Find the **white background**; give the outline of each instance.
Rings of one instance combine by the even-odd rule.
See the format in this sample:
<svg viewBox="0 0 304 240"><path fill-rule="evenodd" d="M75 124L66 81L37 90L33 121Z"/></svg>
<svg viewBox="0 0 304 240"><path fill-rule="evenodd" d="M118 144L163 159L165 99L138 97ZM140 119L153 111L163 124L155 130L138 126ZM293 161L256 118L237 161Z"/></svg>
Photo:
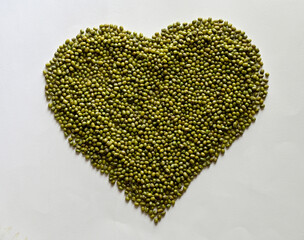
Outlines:
<svg viewBox="0 0 304 240"><path fill-rule="evenodd" d="M55 1L29 0L0 0L0 211L0 227L9 226L30 240L73 240L122 239L126 240L151 239L254 240L304 240L304 126L304 26L304 1L252 0L213 1L199 0L83 0L59 0ZM44 92L44 80L42 73L45 63L51 59L58 46L87 27L97 27L101 24L110 23L121 25L130 31L143 32L147 37L176 21L189 22L199 17L223 18L245 32L260 49L266 71L270 72L269 92L265 110L259 113L256 121L240 140L236 141L224 156L220 157L217 164L206 170L192 183L186 193L167 214L157 227L137 209L124 201L124 195L110 185L107 179L96 172L81 156L77 156L65 140L60 128L47 108Z"/></svg>

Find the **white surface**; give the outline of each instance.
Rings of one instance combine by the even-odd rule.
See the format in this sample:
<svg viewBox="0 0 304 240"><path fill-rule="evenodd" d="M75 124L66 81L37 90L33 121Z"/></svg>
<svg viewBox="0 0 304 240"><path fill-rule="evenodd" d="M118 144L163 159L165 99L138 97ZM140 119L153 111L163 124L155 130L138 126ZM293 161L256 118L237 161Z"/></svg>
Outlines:
<svg viewBox="0 0 304 240"><path fill-rule="evenodd" d="M30 240L69 240L122 239L127 240L152 239L251 240L255 239L276 240L304 240L304 159L303 155L304 137L304 37L303 18L304 0L287 1L265 0L246 1L158 0L102 0L84 1L0 0L0 7L0 226L12 226L15 231L19 231ZM65 140L59 126L47 109L42 72L45 63L51 59L58 46L68 38L72 38L82 29L108 23L122 25L129 30L144 33L147 37L174 22L188 22L199 17L223 18L247 34L260 49L266 71L270 72L270 86L265 110L259 113L256 122L210 169L204 171L190 186L187 192L167 214L157 227L130 204L125 203L123 194L119 193L116 187L112 188L105 177L97 173L81 156L77 156Z"/></svg>

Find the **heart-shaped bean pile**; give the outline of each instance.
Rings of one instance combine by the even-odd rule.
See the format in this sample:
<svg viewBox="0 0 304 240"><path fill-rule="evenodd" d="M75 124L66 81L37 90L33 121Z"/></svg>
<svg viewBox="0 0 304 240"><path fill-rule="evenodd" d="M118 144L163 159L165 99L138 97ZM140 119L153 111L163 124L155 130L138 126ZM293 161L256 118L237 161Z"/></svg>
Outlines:
<svg viewBox="0 0 304 240"><path fill-rule="evenodd" d="M106 25L80 32L76 37L59 47L53 59L47 64L44 73L46 81L46 93L50 108L72 146L90 160L93 167L108 175L110 182L125 192L126 200L130 200L157 223L165 213L186 190L193 178L218 158L244 131L255 120L254 115L264 106L263 102L267 94L267 72L264 77L263 63L258 49L244 33L223 20L199 19L189 24L174 23L148 39L141 34L132 33L114 25Z"/></svg>

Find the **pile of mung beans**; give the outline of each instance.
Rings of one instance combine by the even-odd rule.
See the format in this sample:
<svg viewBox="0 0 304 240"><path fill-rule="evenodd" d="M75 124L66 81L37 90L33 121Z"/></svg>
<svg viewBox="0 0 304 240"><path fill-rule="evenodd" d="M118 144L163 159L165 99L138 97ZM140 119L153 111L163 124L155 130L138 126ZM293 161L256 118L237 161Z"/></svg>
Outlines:
<svg viewBox="0 0 304 240"><path fill-rule="evenodd" d="M97 28L87 29L59 47L53 58L46 66L44 73L46 82L45 93L51 110L72 147L90 161L93 167L109 177L109 181L123 191L127 201L131 201L152 219L156 223L164 216L166 212L187 189L190 183L201 171L212 163L250 126L259 110L264 108L264 100L267 94L269 74L264 72L259 50L244 33L225 21L199 18L191 23L175 23L148 38L113 25L101 25Z"/></svg>

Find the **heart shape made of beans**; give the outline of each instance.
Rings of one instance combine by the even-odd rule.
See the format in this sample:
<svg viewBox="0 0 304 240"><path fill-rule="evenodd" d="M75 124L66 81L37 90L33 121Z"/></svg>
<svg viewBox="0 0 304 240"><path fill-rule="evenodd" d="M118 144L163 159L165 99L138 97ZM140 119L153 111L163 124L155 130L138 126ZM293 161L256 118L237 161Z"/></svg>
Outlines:
<svg viewBox="0 0 304 240"><path fill-rule="evenodd" d="M59 47L54 57L46 66L44 73L46 84L45 90L50 109L72 147L90 161L93 167L109 177L109 181L125 192L126 200L130 200L152 219L156 223L164 216L166 212L186 190L193 179L204 169L217 159L255 120L255 116L264 105L264 100L267 94L268 73L264 73L262 60L258 49L244 33L223 20L214 20L210 19L197 19L189 23L175 23L150 38L145 37L141 34L132 33L114 25L102 25L98 28L87 29Z"/></svg>

